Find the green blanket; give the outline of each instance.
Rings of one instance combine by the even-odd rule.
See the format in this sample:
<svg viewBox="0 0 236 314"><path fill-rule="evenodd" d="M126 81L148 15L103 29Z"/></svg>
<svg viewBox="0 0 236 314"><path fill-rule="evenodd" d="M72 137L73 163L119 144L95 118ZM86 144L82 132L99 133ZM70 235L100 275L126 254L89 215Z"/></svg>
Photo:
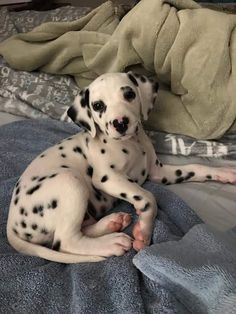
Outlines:
<svg viewBox="0 0 236 314"><path fill-rule="evenodd" d="M37 70L59 74L70 74L74 76L79 86L85 86L98 75L105 72L126 71L132 69L150 76L156 76L161 86L156 102L155 107L147 124L147 128L173 133L185 134L199 139L208 139L220 137L230 128L236 117L236 15L232 15L202 8L192 0L142 0L120 21L119 13L110 0L77 21L60 23L46 23L25 34L19 34L0 44L0 52L10 65L17 69L30 71Z"/></svg>

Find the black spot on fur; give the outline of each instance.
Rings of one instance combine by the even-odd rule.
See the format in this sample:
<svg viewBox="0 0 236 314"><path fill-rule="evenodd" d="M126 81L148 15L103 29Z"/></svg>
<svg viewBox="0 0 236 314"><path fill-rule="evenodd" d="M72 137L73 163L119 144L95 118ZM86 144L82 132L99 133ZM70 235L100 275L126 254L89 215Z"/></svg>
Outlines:
<svg viewBox="0 0 236 314"><path fill-rule="evenodd" d="M89 131L91 131L91 127L87 122L83 120L79 120L78 123L81 127L83 127Z"/></svg>
<svg viewBox="0 0 236 314"><path fill-rule="evenodd" d="M182 175L182 171L179 169L177 169L175 173L177 175L175 176L179 176L178 177Z"/></svg>
<svg viewBox="0 0 236 314"><path fill-rule="evenodd" d="M49 178L53 178L58 175L56 174L58 173L55 173L51 175L50 174Z"/></svg>
<svg viewBox="0 0 236 314"><path fill-rule="evenodd" d="M21 224L22 228L26 228L27 227L27 223L26 225L25 221L21 221Z"/></svg>
<svg viewBox="0 0 236 314"><path fill-rule="evenodd" d="M159 163L159 160L157 158L155 163L158 167Z"/></svg>
<svg viewBox="0 0 236 314"><path fill-rule="evenodd" d="M147 211L150 206L150 203L146 203L145 206L140 210L143 212Z"/></svg>
<svg viewBox="0 0 236 314"><path fill-rule="evenodd" d="M134 200L139 201L143 199L142 196L136 195L133 196Z"/></svg>
<svg viewBox="0 0 236 314"><path fill-rule="evenodd" d="M163 177L161 182L163 183L161 184L166 184L168 181L166 177Z"/></svg>
<svg viewBox="0 0 236 314"><path fill-rule="evenodd" d="M109 166L111 167L110 168L114 169L115 167L115 165L113 164Z"/></svg>
<svg viewBox="0 0 236 314"><path fill-rule="evenodd" d="M37 224L32 224L32 226L31 226L33 230L37 230L38 226Z"/></svg>
<svg viewBox="0 0 236 314"><path fill-rule="evenodd" d="M175 182L176 183L180 183L184 181L184 178L182 177L180 177L176 179Z"/></svg>
<svg viewBox="0 0 236 314"><path fill-rule="evenodd" d="M90 120L92 116L90 109L87 109L87 115L89 118Z"/></svg>
<svg viewBox="0 0 236 314"><path fill-rule="evenodd" d="M15 234L18 235L19 234L17 230L14 228L12 229Z"/></svg>
<svg viewBox="0 0 236 314"><path fill-rule="evenodd" d="M41 233L45 235L47 235L49 233L44 227L42 230L41 228Z"/></svg>
<svg viewBox="0 0 236 314"><path fill-rule="evenodd" d="M132 82L135 86L138 86L138 83L134 76L130 73L127 74L128 77Z"/></svg>
<svg viewBox="0 0 236 314"><path fill-rule="evenodd" d="M41 154L43 155L40 155L40 159L41 158L45 157L45 154Z"/></svg>
<svg viewBox="0 0 236 314"><path fill-rule="evenodd" d="M82 95L81 102L80 100L81 105L83 108L88 107L89 107L89 89L86 89L84 93Z"/></svg>
<svg viewBox="0 0 236 314"><path fill-rule="evenodd" d="M61 165L61 168L69 168L69 166L65 165Z"/></svg>
<svg viewBox="0 0 236 314"><path fill-rule="evenodd" d="M61 154L62 159L63 158L66 158L66 155L65 154Z"/></svg>
<svg viewBox="0 0 236 314"><path fill-rule="evenodd" d="M213 179L212 178L212 176L210 175L206 175L206 178L209 180Z"/></svg>
<svg viewBox="0 0 236 314"><path fill-rule="evenodd" d="M57 200L53 199L55 200L52 200L51 204L51 208L54 209L58 206L58 204Z"/></svg>
<svg viewBox="0 0 236 314"><path fill-rule="evenodd" d="M61 242L62 241L58 240L57 241L53 243L52 249L56 251L59 251L60 250Z"/></svg>
<svg viewBox="0 0 236 314"><path fill-rule="evenodd" d="M101 180L102 183L106 182L108 180L108 176L106 175L104 175Z"/></svg>
<svg viewBox="0 0 236 314"><path fill-rule="evenodd" d="M129 154L129 151L127 149L123 148L122 150L125 154Z"/></svg>
<svg viewBox="0 0 236 314"><path fill-rule="evenodd" d="M105 154L106 150L105 152L105 149L101 149L101 153L104 154Z"/></svg>
<svg viewBox="0 0 236 314"><path fill-rule="evenodd" d="M188 180L194 176L196 174L193 172L189 172L185 177L185 178L183 179Z"/></svg>
<svg viewBox="0 0 236 314"><path fill-rule="evenodd" d="M125 193L120 193L120 196L123 198L127 198L127 194Z"/></svg>
<svg viewBox="0 0 236 314"><path fill-rule="evenodd" d="M23 215L24 215L25 211L25 210L22 206L20 209L20 214Z"/></svg>
<svg viewBox="0 0 236 314"><path fill-rule="evenodd" d="M86 137L86 145L88 148L89 139L90 138Z"/></svg>
<svg viewBox="0 0 236 314"><path fill-rule="evenodd" d="M35 176L30 179L33 181L34 181L38 179L40 177L37 176Z"/></svg>
<svg viewBox="0 0 236 314"><path fill-rule="evenodd" d="M19 198L17 196L14 201L14 203L16 206L19 200Z"/></svg>
<svg viewBox="0 0 236 314"><path fill-rule="evenodd" d="M63 150L65 148L63 146L59 146L58 148L59 150Z"/></svg>
<svg viewBox="0 0 236 314"><path fill-rule="evenodd" d="M26 192L26 194L31 195L41 187L41 184L39 184L35 186L30 189Z"/></svg>
<svg viewBox="0 0 236 314"><path fill-rule="evenodd" d="M128 181L132 183L134 183L134 180L133 180L129 178L128 177Z"/></svg>
<svg viewBox="0 0 236 314"><path fill-rule="evenodd" d="M82 154L83 153L82 149L78 146L74 147L73 150L74 152Z"/></svg>
<svg viewBox="0 0 236 314"><path fill-rule="evenodd" d="M20 192L20 186L18 186L16 190L16 194L17 196Z"/></svg>
<svg viewBox="0 0 236 314"><path fill-rule="evenodd" d="M48 176L44 176L44 177L39 178L38 182L40 182L44 181L47 177Z"/></svg>
<svg viewBox="0 0 236 314"><path fill-rule="evenodd" d="M146 172L146 170L144 168L141 173L142 176L145 176Z"/></svg>
<svg viewBox="0 0 236 314"><path fill-rule="evenodd" d="M104 138L103 143L106 144L107 142L106 138L105 140Z"/></svg>
<svg viewBox="0 0 236 314"><path fill-rule="evenodd" d="M72 106L67 110L67 115L70 117L72 121L75 121L76 119L77 114L77 110Z"/></svg>
<svg viewBox="0 0 236 314"><path fill-rule="evenodd" d="M91 177L92 179L93 173L93 167L92 166L88 166L87 171L87 175Z"/></svg>
<svg viewBox="0 0 236 314"><path fill-rule="evenodd" d="M163 167L163 165L160 161L160 165L159 163L160 167Z"/></svg>
<svg viewBox="0 0 236 314"><path fill-rule="evenodd" d="M89 96L90 94L89 89L86 89L85 92L85 102L88 107L89 105Z"/></svg>
<svg viewBox="0 0 236 314"><path fill-rule="evenodd" d="M32 211L34 214L41 213L43 211L44 207L41 205L37 206L34 206Z"/></svg>

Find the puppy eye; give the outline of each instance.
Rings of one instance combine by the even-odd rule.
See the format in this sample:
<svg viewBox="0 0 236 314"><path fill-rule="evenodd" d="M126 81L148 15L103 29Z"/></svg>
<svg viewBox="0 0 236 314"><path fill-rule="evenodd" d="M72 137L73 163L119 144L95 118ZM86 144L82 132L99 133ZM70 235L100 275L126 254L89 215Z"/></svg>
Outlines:
<svg viewBox="0 0 236 314"><path fill-rule="evenodd" d="M135 99L136 95L132 88L128 86L123 87L121 88L123 92L123 95L124 99L130 102L131 101L134 99Z"/></svg>
<svg viewBox="0 0 236 314"><path fill-rule="evenodd" d="M94 111L102 111L105 107L105 103L104 105L103 101L97 101L93 103L92 106Z"/></svg>

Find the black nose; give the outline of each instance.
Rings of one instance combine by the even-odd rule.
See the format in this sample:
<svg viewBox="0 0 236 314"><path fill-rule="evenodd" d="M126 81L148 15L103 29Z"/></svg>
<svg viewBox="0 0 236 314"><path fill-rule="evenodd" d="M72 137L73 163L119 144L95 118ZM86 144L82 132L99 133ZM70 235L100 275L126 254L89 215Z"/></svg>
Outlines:
<svg viewBox="0 0 236 314"><path fill-rule="evenodd" d="M126 132L128 128L129 120L127 117L123 117L123 118L118 120L118 119L113 120L113 126L115 127L116 131L120 133L121 134L125 133Z"/></svg>

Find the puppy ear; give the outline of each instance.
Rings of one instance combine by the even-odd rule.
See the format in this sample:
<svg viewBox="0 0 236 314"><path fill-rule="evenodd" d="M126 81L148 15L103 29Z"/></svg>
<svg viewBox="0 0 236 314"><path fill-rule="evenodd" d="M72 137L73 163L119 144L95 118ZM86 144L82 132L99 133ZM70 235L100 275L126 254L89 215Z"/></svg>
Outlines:
<svg viewBox="0 0 236 314"><path fill-rule="evenodd" d="M157 94L159 86L158 82L154 82L146 77L147 76L136 74L137 73L128 72L128 77L137 88L139 94L141 105L141 109L144 121L145 120L147 120L150 112L153 107Z"/></svg>
<svg viewBox="0 0 236 314"><path fill-rule="evenodd" d="M80 92L76 97L74 103L74 105L70 107L67 111L67 115L78 125L87 130L91 135L94 138L96 134L96 130L95 123L92 116L91 111L89 104L89 90L88 88L80 91Z"/></svg>

